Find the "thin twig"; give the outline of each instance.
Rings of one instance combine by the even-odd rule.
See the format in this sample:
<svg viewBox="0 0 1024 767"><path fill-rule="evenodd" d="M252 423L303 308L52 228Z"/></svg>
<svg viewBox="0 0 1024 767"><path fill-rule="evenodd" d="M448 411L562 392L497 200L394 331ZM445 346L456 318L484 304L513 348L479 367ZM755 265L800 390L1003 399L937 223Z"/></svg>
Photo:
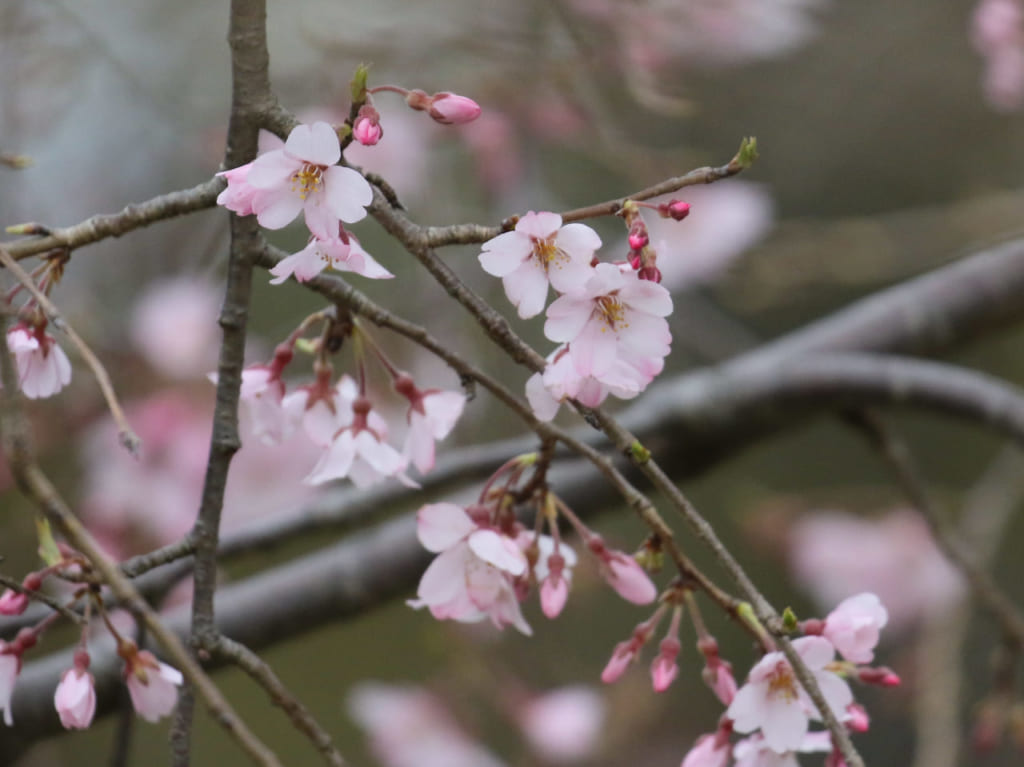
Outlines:
<svg viewBox="0 0 1024 767"><path fill-rule="evenodd" d="M912 504L926 520L939 546L953 565L964 575L971 589L980 603L996 620L1005 637L1011 640L1017 648L1024 648L1024 615L1013 601L998 585L989 573L976 560L974 554L932 501L924 480L908 446L896 433L875 414L869 411L859 411L849 415L849 420L870 442L878 451Z"/></svg>
<svg viewBox="0 0 1024 767"><path fill-rule="evenodd" d="M96 355L62 315L54 303L40 290L31 277L14 259L6 249L0 247L0 264L10 271L24 288L28 291L45 313L52 326L64 333L76 348L91 370L98 384L113 418L118 427L120 442L134 456L138 456L141 443L131 428L119 403L108 373Z"/></svg>
<svg viewBox="0 0 1024 767"><path fill-rule="evenodd" d="M51 230L47 236L0 243L0 247L6 249L16 261L56 249L71 250L109 238L114 238L159 221L214 207L218 195L225 185L223 178L215 177L190 188L166 193L145 201L129 205L118 213L97 215L69 227Z"/></svg>
<svg viewBox="0 0 1024 767"><path fill-rule="evenodd" d="M267 692L273 704L281 708L292 722L296 729L306 735L323 757L326 763L332 767L343 767L347 764L333 743L331 736L321 726L303 704L289 691L267 663L243 644L221 635L214 646L214 653L221 658L241 668Z"/></svg>
<svg viewBox="0 0 1024 767"><path fill-rule="evenodd" d="M14 578L0 574L0 585L5 587L17 593L27 595L29 599L44 605L76 624L82 626L87 625L84 617L58 600L42 592L25 589L20 581Z"/></svg>

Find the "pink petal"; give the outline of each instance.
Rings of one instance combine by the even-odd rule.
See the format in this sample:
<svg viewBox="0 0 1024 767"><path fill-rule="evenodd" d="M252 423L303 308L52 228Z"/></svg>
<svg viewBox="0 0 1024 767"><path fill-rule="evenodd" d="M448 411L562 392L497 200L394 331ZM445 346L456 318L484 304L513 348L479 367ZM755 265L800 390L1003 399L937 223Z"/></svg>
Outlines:
<svg viewBox="0 0 1024 767"><path fill-rule="evenodd" d="M531 256L532 250L532 243L518 232L506 232L484 243L482 247L483 251L478 258L482 268L488 273L497 277L503 277L518 269L521 264Z"/></svg>
<svg viewBox="0 0 1024 767"><path fill-rule="evenodd" d="M514 576L522 575L526 571L527 563L525 556L514 541L492 530L478 530L469 535L468 542L471 550L484 561Z"/></svg>
<svg viewBox="0 0 1024 767"><path fill-rule="evenodd" d="M303 202L299 195L290 191L290 189L275 189L266 193L260 204L260 209L256 211L257 219L261 226L270 229L280 229L290 224L303 209Z"/></svg>
<svg viewBox="0 0 1024 767"><path fill-rule="evenodd" d="M369 184L361 174L350 168L333 166L326 169L324 175L326 207L341 221L352 223L362 220L366 215L366 207L373 202L373 191Z"/></svg>
<svg viewBox="0 0 1024 767"><path fill-rule="evenodd" d="M463 508L452 503L442 502L434 504L425 504L417 513L417 535L420 542L429 552L441 552L451 547L471 534L477 527Z"/></svg>
<svg viewBox="0 0 1024 767"><path fill-rule="evenodd" d="M300 125L295 127L289 135L284 148L287 153L305 162L317 165L332 166L339 161L341 154L339 139L332 127L328 123L320 121L309 125Z"/></svg>
<svg viewBox="0 0 1024 767"><path fill-rule="evenodd" d="M544 239L555 233L561 226L562 220L560 215L552 212L536 212L530 211L521 218L516 224L515 231L520 232L528 236Z"/></svg>
<svg viewBox="0 0 1024 767"><path fill-rule="evenodd" d="M503 278L503 283L507 296L512 304L517 307L520 318L526 319L535 316L543 311L548 291L548 283L546 274L541 266L531 259L525 262L516 270Z"/></svg>
<svg viewBox="0 0 1024 767"><path fill-rule="evenodd" d="M569 295L565 295L555 300L547 309L544 331L545 336L551 340L558 342L572 342L582 331L592 314L594 307L592 299Z"/></svg>
<svg viewBox="0 0 1024 767"><path fill-rule="evenodd" d="M760 713L761 729L767 745L777 753L797 750L808 730L808 719L799 701L790 701L784 697L769 699L764 703Z"/></svg>

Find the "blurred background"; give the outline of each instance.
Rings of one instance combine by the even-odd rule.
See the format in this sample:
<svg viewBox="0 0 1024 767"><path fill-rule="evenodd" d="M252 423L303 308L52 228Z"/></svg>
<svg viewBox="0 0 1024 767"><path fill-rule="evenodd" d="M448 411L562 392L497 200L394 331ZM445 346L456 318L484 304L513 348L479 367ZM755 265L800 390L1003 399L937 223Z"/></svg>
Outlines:
<svg viewBox="0 0 1024 767"><path fill-rule="evenodd" d="M756 135L762 159L740 178L678 194L693 206L685 222L649 221L667 287L675 292L674 346L665 377L730 356L873 291L1022 233L1024 150L1024 28L1017 0L946 3L818 0L431 0L350 4L298 0L268 3L272 82L285 105L305 119L343 119L351 73L359 62L372 62L370 82L469 95L483 106L482 118L467 126L440 127L385 92L375 99L386 134L375 148L353 147L346 157L387 178L417 222L492 222L528 210L561 210L620 196L695 167L727 163L744 136ZM666 693L653 695L645 672L654 648L617 685L602 688L598 676L613 648L649 613L618 601L583 561L564 617L549 623L531 605L534 638L437 622L398 603L278 645L264 656L328 729L355 765L675 765L722 710L701 682L691 627L684 630L681 676ZM967 749L973 711L990 690L994 626L962 605L962 590L871 451L838 422L816 422L759 445L685 486L776 604L821 617L842 597L870 587L889 605L891 618L879 657L906 680L899 690L858 690L874 722L857 740L872 767L918 764L1020 764L1021 753L1004 742L982 757ZM0 166L0 220L61 226L209 178L222 158L230 93L226 3L156 0L130 6L108 0L0 0L0 153L32 158L24 170ZM77 359L70 388L30 407L45 465L113 554L130 555L176 538L192 525L205 463L214 391L204 376L215 364L228 218L218 209L76 251L53 298L110 369L147 451L140 464L120 452L94 382ZM1022 463L979 429L902 415L895 423L909 436L937 496L950 511L999 509L1003 519L996 575L1013 590L1024 572L1017 550L1024 536L1018 514ZM429 328L518 388L527 376L502 359L413 262L369 220L353 228L369 252L398 276L393 285L352 278L358 288ZM235 461L226 512L227 529L298 508L308 492L297 483L317 458L300 445L268 447L249 440ZM272 289L257 275L249 362L259 362L319 301L293 284ZM222 672L225 690L288 764L312 763L311 750L238 672ZM18 577L36 565L32 519L1 468L0 554L4 573ZM111 721L36 745L19 765L106 764L114 731ZM951 357L1015 381L1024 380L1020 332L1003 332ZM520 427L483 395L471 404L448 444L466 444L519 434ZM498 281L484 275L470 247L446 250L446 260L501 311L514 318ZM447 368L393 337L379 335L389 352L431 386L458 386ZM199 713L194 764L237 764L240 755L216 725ZM594 524L622 549L637 546L644 532L624 508L611 509ZM740 676L754 656L746 639L708 609L710 625ZM165 761L165 727L139 723L129 764ZM626 251L620 220L596 221L610 259ZM305 235L297 226L270 237L290 252L303 247ZM515 324L545 354L540 318ZM309 539L273 556L284 559L329 542ZM267 564L265 557L245 561L226 576L238 578ZM62 647L58 632L35 652Z"/></svg>

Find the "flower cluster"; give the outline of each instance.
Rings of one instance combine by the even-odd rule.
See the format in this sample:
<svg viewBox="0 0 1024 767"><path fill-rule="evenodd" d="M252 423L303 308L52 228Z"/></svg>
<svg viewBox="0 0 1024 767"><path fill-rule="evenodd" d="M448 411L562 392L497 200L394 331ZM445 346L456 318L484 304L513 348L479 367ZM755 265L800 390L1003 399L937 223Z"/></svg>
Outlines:
<svg viewBox="0 0 1024 767"><path fill-rule="evenodd" d="M610 393L623 399L635 397L662 371L664 358L670 350L671 337L666 317L672 312L672 300L667 290L657 283L660 278L634 206L631 210L631 248L646 255L617 264L596 262L596 252L602 242L594 230L574 222L563 226L559 214L529 212L517 221L516 228L485 243L479 259L484 271L502 278L507 296L524 319L538 315L545 307L549 285L561 295L547 307L544 333L550 340L562 344L548 356L545 370L532 376L525 391L538 418L551 420L563 401L574 398L590 408L599 405Z"/></svg>
<svg viewBox="0 0 1024 767"><path fill-rule="evenodd" d="M559 616L566 605L577 555L561 538L556 522L559 510L586 542L588 550L598 561L600 572L611 587L624 598L636 604L649 604L657 598L657 589L636 559L620 551L608 550L600 536L586 528L576 515L548 492L541 507L551 535L528 529L514 514L515 496L508 490L491 492L490 488L503 474L509 488L536 457L525 456L506 463L486 484L477 503L464 507L445 502L424 505L417 514L418 539L427 550L437 554L418 585L417 598L408 602L413 608L428 608L436 619L475 622L489 619L499 629L511 624L525 635L533 634L519 607L535 586L538 590L542 612L550 619Z"/></svg>
<svg viewBox="0 0 1024 767"><path fill-rule="evenodd" d="M727 709L717 731L701 737L682 762L682 767L727 767L731 755L737 767L756 767L760 765L796 765L796 754L806 752L832 752L828 764L841 764L841 757L828 731L811 731L810 722L823 720L821 712L800 684L790 663L782 651L770 650L750 670L745 684L713 688ZM855 702L848 680L853 679L866 683L893 686L901 682L888 668L860 665L872 662L881 629L888 623L888 614L875 594L863 593L844 600L823 620L809 620L800 625L805 635L792 641L792 646L814 678L832 714L853 733L868 730L869 722L864 709ZM732 745L729 736L734 731L746 737ZM705 630L698 624L698 634ZM700 645L709 637L702 637Z"/></svg>
<svg viewBox="0 0 1024 767"><path fill-rule="evenodd" d="M155 722L171 713L177 703L178 687L184 682L181 673L172 667L160 662L149 651L140 651L134 642L121 636L109 618L102 604L89 589L81 589L75 598L88 595L101 615L105 625L115 639L119 656L125 661L124 678L136 713L147 721ZM74 656L72 667L63 673L54 693L54 705L63 726L68 729L86 729L91 725L97 706L94 676L88 671L91 660L86 646L87 626L83 626L82 637ZM13 641L7 642L0 640L0 705L6 725L12 726L11 701L21 668L23 655L38 642L39 638L53 621L44 619L34 627L22 629ZM80 567L86 564L86 559L62 546L55 563L24 578L21 591L6 590L0 598L0 612L5 615L23 614L28 605L30 592L38 591L46 577L66 567Z"/></svg>
<svg viewBox="0 0 1024 767"><path fill-rule="evenodd" d="M288 388L282 377L285 369L293 360L298 331L287 341L279 345L270 363L247 367L242 373L240 400L246 407L253 435L270 444L285 440L298 430L324 452L303 482L313 485L347 477L358 487L366 487L392 476L413 487L417 484L405 474L411 464L423 475L433 469L435 462L435 442L448 436L462 412L467 398L461 392L419 388L411 377L395 368L364 329L346 324L344 333L358 333L363 343L357 344L360 350L368 343L378 361L390 376L395 392L407 402L405 437L401 450L389 444L389 424L374 407L366 388L365 359L358 359L359 382L345 374L332 383L332 368L325 358L326 348L320 345L311 383Z"/></svg>

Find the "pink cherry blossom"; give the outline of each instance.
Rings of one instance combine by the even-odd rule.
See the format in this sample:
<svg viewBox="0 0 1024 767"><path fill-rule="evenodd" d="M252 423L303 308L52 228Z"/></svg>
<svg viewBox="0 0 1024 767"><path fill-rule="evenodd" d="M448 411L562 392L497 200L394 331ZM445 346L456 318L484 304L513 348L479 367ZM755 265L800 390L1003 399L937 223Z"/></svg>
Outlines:
<svg viewBox="0 0 1024 767"><path fill-rule="evenodd" d="M270 366L257 365L243 369L240 391L240 401L247 408L251 422L251 433L266 444L275 444L287 439L292 429L292 424L282 405L285 394L285 385Z"/></svg>
<svg viewBox="0 0 1024 767"><path fill-rule="evenodd" d="M365 209L373 200L372 188L356 170L335 165L341 157L340 143L334 130L327 122L316 122L311 125L300 125L293 129L283 148L260 155L252 164L245 181L257 190L252 206L261 225L270 229L278 229L287 225L302 211L305 215L306 225L315 236L325 239L335 236L340 221L351 223L361 220L366 214Z"/></svg>
<svg viewBox="0 0 1024 767"><path fill-rule="evenodd" d="M620 349L620 356L603 375L601 381L592 375L582 376L578 371L569 345L561 345L547 357L548 364L544 371L531 376L526 385L526 396L536 416L541 420L548 421L554 417L562 403L571 398L577 399L584 406L597 407L611 394L621 399L630 399L638 395L663 370L664 364L662 357L641 358L636 356L629 348Z"/></svg>
<svg viewBox="0 0 1024 767"><path fill-rule="evenodd" d="M12 652L9 643L0 640L0 707L3 711L4 722L8 726L14 726L11 712L11 701L19 672L21 667L21 659L19 654Z"/></svg>
<svg viewBox="0 0 1024 767"><path fill-rule="evenodd" d="M169 715L176 705L178 696L178 688L183 682L183 676L178 670L159 661L148 651L136 651L127 663L125 668L126 682L135 711L144 719L154 723L163 717Z"/></svg>
<svg viewBox="0 0 1024 767"><path fill-rule="evenodd" d="M993 108L1005 112L1016 111L1024 102L1024 7L1019 0L980 0L973 14L971 35L974 48L984 57L986 65L983 82L986 97Z"/></svg>
<svg viewBox="0 0 1024 767"><path fill-rule="evenodd" d="M466 401L465 395L460 392L432 389L424 391L417 387L410 376L402 374L395 381L395 390L409 400L410 405L407 417L409 426L404 445L403 453L423 475L433 469L435 461L435 442L448 436L463 411Z"/></svg>
<svg viewBox="0 0 1024 767"><path fill-rule="evenodd" d="M511 624L528 636L532 632L520 610L518 597L512 578L527 573L527 560L516 540L488 526L479 524L461 507L450 503L426 504L417 514L417 534L425 549L439 554L424 573L417 591L418 599L408 602L414 608L428 607L435 618L474 623L489 617L498 628Z"/></svg>
<svg viewBox="0 0 1024 767"><path fill-rule="evenodd" d="M532 749L547 762L562 763L576 762L593 755L599 743L607 714L607 708L601 695L593 689L585 686L569 686L550 691L529 700L517 713L517 719Z"/></svg>
<svg viewBox="0 0 1024 767"><path fill-rule="evenodd" d="M767 653L751 670L746 684L738 690L726 713L733 720L735 731L749 733L760 730L768 747L777 754L799 750L808 731L809 719L820 719L817 710L797 680L790 665L781 652ZM793 646L815 678L830 708L840 720L845 719L847 708L854 700L846 681L824 667L833 661L835 651L831 644L823 637L809 636L794 640Z"/></svg>
<svg viewBox="0 0 1024 767"><path fill-rule="evenodd" d="M888 621L888 613L876 595L871 593L861 593L843 601L826 617L823 634L846 660L856 663L870 663L874 658L874 649L879 640L880 631Z"/></svg>
<svg viewBox="0 0 1024 767"><path fill-rule="evenodd" d="M324 239L313 237L302 250L283 259L268 271L274 276L270 284L281 284L293 275L298 282L307 282L329 267L337 271L350 272L372 279L387 279L395 277L365 251L354 236L342 230L342 235Z"/></svg>
<svg viewBox="0 0 1024 767"><path fill-rule="evenodd" d="M305 433L313 443L321 447L330 447L340 430L351 425L354 419L353 404L358 396L358 385L349 375L342 375L334 386L330 386L330 370L319 371L313 384L299 387L284 397L281 404L287 418L300 425ZM375 411L371 411L368 423L379 434L386 433L386 424Z"/></svg>
<svg viewBox="0 0 1024 767"><path fill-rule="evenodd" d="M727 767L731 751L728 733L723 736L718 732L701 735L683 760L680 767Z"/></svg>
<svg viewBox="0 0 1024 767"><path fill-rule="evenodd" d="M246 216L254 214L253 203L259 191L248 182L248 176L253 164L251 162L242 166L217 173L227 181L227 187L218 194L216 203L241 216Z"/></svg>
<svg viewBox="0 0 1024 767"><path fill-rule="evenodd" d="M548 307L544 333L553 341L570 343L576 370L581 376L592 376L602 382L619 385L622 375L616 365L617 360L662 358L669 353L671 337L665 317L672 312L672 300L667 290L654 282L638 279L635 272L624 272L614 265L603 263L595 266L595 274L580 291L560 297Z"/></svg>
<svg viewBox="0 0 1024 767"><path fill-rule="evenodd" d="M76 666L65 671L55 692L54 703L62 724L66 729L85 729L90 726L96 709L96 697L92 673Z"/></svg>
<svg viewBox="0 0 1024 767"><path fill-rule="evenodd" d="M8 346L15 359L19 377L19 385L24 395L30 399L49 397L59 392L71 380L71 366L67 357L54 338L41 329L31 329L23 325L18 325L7 332Z"/></svg>
<svg viewBox="0 0 1024 767"><path fill-rule="evenodd" d="M378 143L383 135L383 131L380 124L380 116L376 109L370 104L364 104L360 109L353 126L352 134L356 141L365 146L372 146Z"/></svg>
<svg viewBox="0 0 1024 767"><path fill-rule="evenodd" d="M660 642L659 652L652 663L651 669L652 685L655 692L664 692L672 684L679 672L677 658L681 648L679 640L674 637L667 637Z"/></svg>
<svg viewBox="0 0 1024 767"><path fill-rule="evenodd" d="M507 297L517 307L520 318L534 317L543 310L548 291L548 284L561 293L581 289L592 275L591 259L601 244L600 237L589 227L575 222L562 227L562 218L556 213L531 211L518 220L514 231L501 234L485 243L479 259L482 267L488 273L502 278Z"/></svg>
<svg viewBox="0 0 1024 767"><path fill-rule="evenodd" d="M617 644L608 663L602 672L601 679L605 684L611 684L618 680L635 659L642 648L651 638L664 612L660 607L652 616L635 627L630 638Z"/></svg>
<svg viewBox="0 0 1024 767"><path fill-rule="evenodd" d="M795 753L828 752L833 751L829 732L808 732L803 738L798 749L780 753L769 747L766 741L759 733L737 742L732 752L736 760L735 767L801 767Z"/></svg>
<svg viewBox="0 0 1024 767"><path fill-rule="evenodd" d="M698 640L698 648L705 657L705 666L702 670L702 678L724 705L729 706L735 698L737 687L730 663L721 659L716 641L709 635Z"/></svg>

